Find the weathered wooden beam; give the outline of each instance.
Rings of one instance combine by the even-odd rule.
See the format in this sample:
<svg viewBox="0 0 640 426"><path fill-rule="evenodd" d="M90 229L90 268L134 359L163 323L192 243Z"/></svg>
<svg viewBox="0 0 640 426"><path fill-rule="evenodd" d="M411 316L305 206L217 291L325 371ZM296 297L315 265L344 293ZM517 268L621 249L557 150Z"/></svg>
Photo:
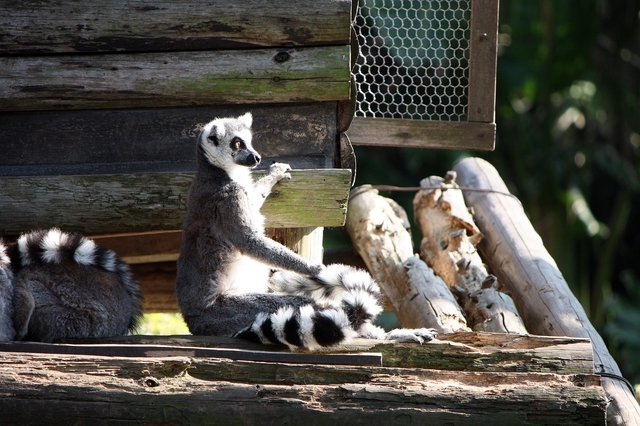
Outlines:
<svg viewBox="0 0 640 426"><path fill-rule="evenodd" d="M142 309L144 313L180 313L175 294L175 283L177 272L176 261L171 261L148 263L137 263L130 265L131 270L135 277L139 283L142 296L143 296Z"/></svg>
<svg viewBox="0 0 640 426"><path fill-rule="evenodd" d="M274 161L290 163L293 168L304 169L335 167L336 147L336 101L310 104L298 103L291 105L256 105L168 108L113 110L60 111L9 113L0 113L0 144L2 151L0 158L0 176L113 173L133 173L170 171L174 172L195 171L195 156L196 139L201 127L216 117L238 116L250 111L253 115L253 144L263 158L264 168Z"/></svg>
<svg viewBox="0 0 640 426"><path fill-rule="evenodd" d="M423 368L445 370L491 372L526 372L568 374L592 374L593 354L588 339L494 333L459 332L440 335L436 340L423 345L364 339L358 339L341 346L317 350L312 353L381 353L384 367ZM239 339L203 336L151 336L133 335L93 341L67 341L63 343L99 343L125 347L130 344L156 346L161 345L183 347L201 347L239 349L254 351L288 351L284 346L260 345ZM56 345L51 343L48 347L50 353L56 353ZM3 347L10 349L10 343Z"/></svg>
<svg viewBox="0 0 640 426"><path fill-rule="evenodd" d="M337 46L305 48L238 50L227 51L45 56L37 57L0 57L0 111L13 111L156 107L295 102L348 100L350 91L350 46Z"/></svg>
<svg viewBox="0 0 640 426"><path fill-rule="evenodd" d="M4 353L0 360L0 408L5 423L15 425L39 425L58 423L63 415L65 421L74 424L138 424L142 421L157 424L243 424L279 425L304 419L305 424L314 425L352 424L357 425L385 425L401 423L477 425L479 421L494 425L603 425L606 400L595 376L557 374L452 372L372 367L320 366L233 361L217 358L110 358L106 357Z"/></svg>
<svg viewBox="0 0 640 426"><path fill-rule="evenodd" d="M469 44L469 76L467 118L471 122L480 122L493 123L495 118L496 75L498 35L499 0L488 0L483 1L471 1L471 8L470 37Z"/></svg>
<svg viewBox="0 0 640 426"><path fill-rule="evenodd" d="M15 235L35 228L58 227L64 230L92 233L112 233L180 229L186 209L187 194L194 173L143 173L123 175L48 176L24 177L0 177L0 209L3 215L0 231L0 235ZM345 221L347 199L352 171L340 169L318 169L314 170L292 170L292 180L283 180L274 189L262 210L267 219L266 226L271 228L292 227L341 226Z"/></svg>
<svg viewBox="0 0 640 426"><path fill-rule="evenodd" d="M429 121L377 118L355 117L347 132L353 145L404 147L423 148L484 150L493 150L495 143L495 124L487 123Z"/></svg>
<svg viewBox="0 0 640 426"><path fill-rule="evenodd" d="M246 47L275 46L348 45L351 20L351 0L234 0L232 5L223 0L201 1L134 0L125 2L115 0L95 1L47 0L36 2L0 2L0 25L3 35L0 39L0 51L2 55L17 54L43 54L66 53L205 50Z"/></svg>
<svg viewBox="0 0 640 426"><path fill-rule="evenodd" d="M579 302L574 296L526 214L519 200L511 195L506 185L495 168L487 162L479 158L467 158L454 165L460 186L483 191L464 190L466 203L474 209L474 219L485 237L479 246L493 272L510 291L528 330L538 334L583 337L589 338L593 343L595 371L615 376L621 376L621 372L601 337L591 323ZM631 390L622 380L603 377L603 387L612 401L608 409L608 425L640 425L640 408Z"/></svg>

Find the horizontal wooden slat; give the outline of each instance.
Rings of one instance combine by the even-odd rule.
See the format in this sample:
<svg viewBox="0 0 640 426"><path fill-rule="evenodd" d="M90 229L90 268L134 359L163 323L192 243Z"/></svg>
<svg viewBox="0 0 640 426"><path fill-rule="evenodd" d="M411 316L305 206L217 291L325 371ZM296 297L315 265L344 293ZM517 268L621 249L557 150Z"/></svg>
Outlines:
<svg viewBox="0 0 640 426"><path fill-rule="evenodd" d="M0 111L158 107L320 101L348 100L350 85L349 45L340 46L293 49L267 49L200 52L184 52L27 57L0 57Z"/></svg>
<svg viewBox="0 0 640 426"><path fill-rule="evenodd" d="M314 353L382 353L383 366L390 367L419 368L441 370L496 372L527 372L565 374L593 374L593 353L589 339L565 337L556 337L499 333L459 332L439 335L437 339L426 344L402 343L365 339L357 339L336 347L316 349ZM89 343L153 345L223 348L268 351L287 351L285 346L261 345L238 339L219 337L185 335L179 336L151 336L134 335L82 342ZM69 340L64 343L81 343ZM51 347L50 352L55 353L55 347Z"/></svg>
<svg viewBox="0 0 640 426"><path fill-rule="evenodd" d="M29 54L190 50L205 50L227 48L273 46L328 45L348 44L351 19L351 2L347 0L235 0L231 3L223 0L210 0L206 1L134 0L123 2L119 0L85 1L61 0L35 1L0 1L0 25L2 32L0 39L0 54Z"/></svg>
<svg viewBox="0 0 640 426"><path fill-rule="evenodd" d="M424 148L451 149L461 150L465 149L472 150L493 150L495 142L495 124L489 123L426 121L395 119L355 117L347 133L353 145L382 146Z"/></svg>
<svg viewBox="0 0 640 426"><path fill-rule="evenodd" d="M109 233L180 229L186 209L187 192L193 178L194 173L147 173L143 174L21 177L0 177L0 210L2 214L0 225L0 235L13 235L36 228L56 226L65 230L80 231L86 233ZM281 181L267 200L262 210L267 218L266 227L288 227L341 226L344 222L346 211L346 201L350 185L351 171L340 169L292 170L292 179Z"/></svg>
<svg viewBox="0 0 640 426"><path fill-rule="evenodd" d="M253 145L262 156L264 168L274 161L290 163L293 168L333 168L336 154L336 101L310 104L177 108L118 110L51 111L43 112L0 113L0 176L113 173L131 173L163 171L194 171L196 139L200 128L215 117L237 116L249 111L253 113Z"/></svg>

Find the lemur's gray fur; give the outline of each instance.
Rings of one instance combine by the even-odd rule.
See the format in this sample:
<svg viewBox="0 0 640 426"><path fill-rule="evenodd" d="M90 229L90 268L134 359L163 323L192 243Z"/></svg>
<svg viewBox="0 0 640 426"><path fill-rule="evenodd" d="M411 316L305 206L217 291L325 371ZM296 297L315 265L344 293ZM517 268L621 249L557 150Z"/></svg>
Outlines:
<svg viewBox="0 0 640 426"><path fill-rule="evenodd" d="M279 163L271 164L268 174L254 183L249 171L262 160L252 146L252 115L248 113L239 117L216 119L206 125L198 137L197 150L197 173L188 195L188 210L184 223L183 236L176 281L176 295L184 319L193 335L236 336L268 344L285 344L293 349L335 345L356 336L400 339L421 342L430 340L436 335L433 329L404 330L387 333L371 323L381 310L380 290L368 273L343 265L324 266L310 263L282 245L264 236L264 219L259 210L274 185L283 178L291 178L288 165Z"/></svg>
<svg viewBox="0 0 640 426"><path fill-rule="evenodd" d="M0 340L28 340L46 342L69 338L98 338L122 335L135 329L141 314L141 296L138 284L127 266L113 251L96 245L94 241L76 233L70 234L54 228L47 230L39 230L21 235L12 247L0 241Z"/></svg>

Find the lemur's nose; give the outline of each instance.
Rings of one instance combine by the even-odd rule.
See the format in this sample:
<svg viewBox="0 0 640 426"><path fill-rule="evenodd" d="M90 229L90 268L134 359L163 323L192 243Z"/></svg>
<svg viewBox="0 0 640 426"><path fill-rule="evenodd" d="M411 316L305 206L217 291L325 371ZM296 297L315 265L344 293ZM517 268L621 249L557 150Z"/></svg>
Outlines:
<svg viewBox="0 0 640 426"><path fill-rule="evenodd" d="M261 160L261 157L257 154L252 154L252 159L254 163L256 166L260 164Z"/></svg>

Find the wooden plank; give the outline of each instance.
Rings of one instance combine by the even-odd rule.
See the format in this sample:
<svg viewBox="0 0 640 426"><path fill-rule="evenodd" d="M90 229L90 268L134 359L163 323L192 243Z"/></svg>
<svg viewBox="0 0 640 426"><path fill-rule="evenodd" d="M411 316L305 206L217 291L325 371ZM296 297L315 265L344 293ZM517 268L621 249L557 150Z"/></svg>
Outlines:
<svg viewBox="0 0 640 426"><path fill-rule="evenodd" d="M592 341L596 371L620 377L622 373L608 350L604 341L590 321L581 305L572 292L530 221L519 200L511 195L506 185L495 168L483 159L467 158L454 165L459 186L480 189L485 192L464 191L466 203L474 209L474 219L485 237L479 246L487 263L510 292L527 327L531 332L540 334L585 337ZM603 386L611 400L608 410L608 424L640 425L640 408L631 390L620 380L604 377Z"/></svg>
<svg viewBox="0 0 640 426"><path fill-rule="evenodd" d="M29 177L0 177L0 209L3 213L3 219L0 225L0 235L15 235L32 229L56 226L64 230L92 233L112 233L180 229L186 208L186 198L194 173L143 173L124 175L45 176ZM262 210L267 219L266 226L271 228L296 227L340 226L344 223L351 171L340 169L317 169L313 170L292 170L292 179L281 181L267 200Z"/></svg>
<svg viewBox="0 0 640 426"><path fill-rule="evenodd" d="M169 261L149 263L135 263L130 265L131 270L135 277L139 282L141 293L143 297L142 306L143 313L180 313L175 294L175 283L177 272L175 260Z"/></svg>
<svg viewBox="0 0 640 426"><path fill-rule="evenodd" d="M482 1L471 1L471 8L469 74L468 105L468 111L467 115L470 122L480 122L493 123L495 119L496 73L498 29L499 0L484 0Z"/></svg>
<svg viewBox="0 0 640 426"><path fill-rule="evenodd" d="M2 32L0 51L2 55L107 52L206 50L229 48L272 46L349 45L350 16L351 2L346 0L234 0L233 4L220 0L199 1L135 0L124 2L117 0L92 1L47 0L35 2L0 2L0 25Z"/></svg>
<svg viewBox="0 0 640 426"><path fill-rule="evenodd" d="M362 353L367 352L382 353L384 367L422 368L444 370L494 372L525 372L567 374L591 374L593 370L593 353L588 339L494 333L457 332L439 335L438 339L423 345L364 339L358 339L341 346L316 350L314 353ZM268 351L287 351L284 346L260 345L239 339L203 336L144 336L135 335L100 340L99 343L119 344L158 345L225 348ZM80 341L67 341L63 343L80 343ZM88 341L82 343L95 343L95 341Z"/></svg>
<svg viewBox="0 0 640 426"><path fill-rule="evenodd" d="M0 352L25 353L40 353L72 355L87 355L113 357L171 357L175 356L197 358L222 358L237 361L245 361L308 364L339 365L363 365L382 366L382 356L378 353L364 353L360 354L342 353L333 354L321 353L271 352L267 351L226 348L194 347L161 345L140 345L132 344L124 345L102 344L77 344L61 343L49 344L34 342L0 342Z"/></svg>
<svg viewBox="0 0 640 426"><path fill-rule="evenodd" d="M424 121L397 119L355 117L347 133L353 145L404 147L423 148L483 150L493 150L495 141L495 124L485 123Z"/></svg>
<svg viewBox="0 0 640 426"><path fill-rule="evenodd" d="M263 168L275 161L290 163L293 168L304 169L334 167L336 152L336 101L310 104L278 105L256 105L146 109L0 113L0 176L113 173L130 173L172 171L195 171L195 153L196 139L201 127L216 117L239 116L250 110L253 115L254 146L263 158Z"/></svg>
<svg viewBox="0 0 640 426"><path fill-rule="evenodd" d="M323 101L348 100L350 87L349 45L293 49L267 49L195 52L43 56L39 57L0 57L0 111L156 107Z"/></svg>
<svg viewBox="0 0 640 426"><path fill-rule="evenodd" d="M553 374L457 372L354 366L324 366L263 363L184 357L158 358L112 358L108 357L4 353L0 360L0 410L3 414L3 422L14 425L42 425L59 423L61 416L71 424L210 424L252 424L269 425L296 424L301 418L308 425L352 424L357 425L430 424L476 425L480 422L493 425L604 425L605 399L597 377L590 375L557 375Z"/></svg>

